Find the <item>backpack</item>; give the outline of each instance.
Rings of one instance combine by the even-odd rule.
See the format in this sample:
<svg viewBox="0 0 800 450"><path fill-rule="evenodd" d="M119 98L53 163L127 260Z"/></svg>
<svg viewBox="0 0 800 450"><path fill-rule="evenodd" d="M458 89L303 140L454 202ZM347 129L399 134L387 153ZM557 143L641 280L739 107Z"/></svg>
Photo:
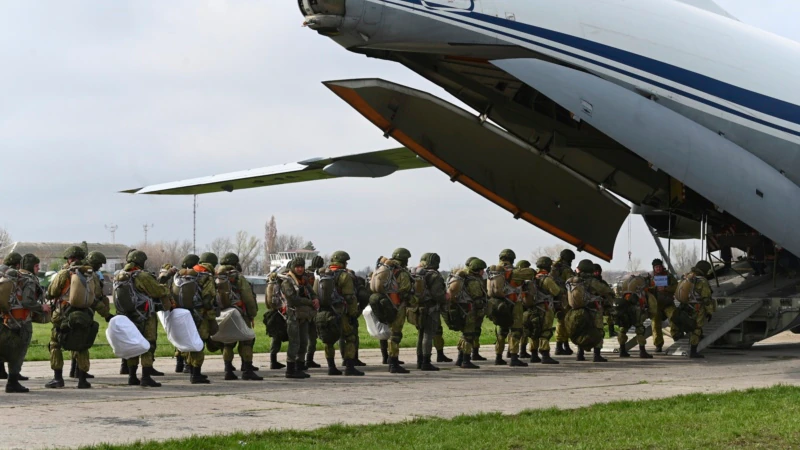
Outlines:
<svg viewBox="0 0 800 450"><path fill-rule="evenodd" d="M687 304L682 304L675 309L670 318L670 322L676 329L685 333L692 333L697 327L696 321L692 317L693 308Z"/></svg>
<svg viewBox="0 0 800 450"><path fill-rule="evenodd" d="M269 274L267 286L265 294L267 304L270 309L279 310L285 309L286 305L286 301L281 290L281 283L286 279L286 275L280 275L274 272Z"/></svg>
<svg viewBox="0 0 800 450"><path fill-rule="evenodd" d="M337 288L336 283L338 277L344 272L351 276L348 272L342 269L336 270L332 270L329 268L321 268L315 274L315 290L317 294L321 308L341 307L345 300Z"/></svg>
<svg viewBox="0 0 800 450"><path fill-rule="evenodd" d="M130 318L135 322L143 322L147 317L148 313L153 310L152 299L137 290L135 286L135 279L139 275L140 271L129 272L125 271L121 271L114 277L113 286L113 299L115 307L118 313L122 313Z"/></svg>
<svg viewBox="0 0 800 450"><path fill-rule="evenodd" d="M64 295L67 295L69 304L74 308L83 309L89 308L93 303L95 299L95 285L91 279L94 272L90 269L82 268L69 268L70 277L65 289Z"/></svg>
<svg viewBox="0 0 800 450"><path fill-rule="evenodd" d="M427 302L431 300L427 289L426 276L428 270L420 267L416 267L411 271L412 287L412 293L417 299L421 303Z"/></svg>
<svg viewBox="0 0 800 450"><path fill-rule="evenodd" d="M338 342L342 333L342 320L341 316L332 311L324 310L320 310L317 314L315 320L317 333L321 341L325 344L334 344Z"/></svg>
<svg viewBox="0 0 800 450"><path fill-rule="evenodd" d="M513 303L504 297L492 297L488 300L487 305L486 316L496 325L502 328L510 327L513 323Z"/></svg>
<svg viewBox="0 0 800 450"><path fill-rule="evenodd" d="M448 298L449 298L450 302L458 302L465 303L469 301L469 297L464 288L466 278L458 273L450 273L446 281Z"/></svg>
<svg viewBox="0 0 800 450"><path fill-rule="evenodd" d="M620 284L621 294L634 294L638 297L642 297L645 290L649 287L650 283L649 278L645 276L629 274L622 279Z"/></svg>
<svg viewBox="0 0 800 450"><path fill-rule="evenodd" d="M675 294L675 299L679 301L682 304L686 304L692 301L696 301L695 285L700 277L693 273L689 273L684 279L679 282Z"/></svg>
<svg viewBox="0 0 800 450"><path fill-rule="evenodd" d="M199 274L195 271L191 269L181 269L175 276L171 285L171 292L177 307L190 310L202 307L202 290L199 284Z"/></svg>
<svg viewBox="0 0 800 450"><path fill-rule="evenodd" d="M7 272L0 277L0 312L4 313L8 313L11 311L12 305L17 300L18 282L18 278L11 277Z"/></svg>
<svg viewBox="0 0 800 450"><path fill-rule="evenodd" d="M225 268L220 270L215 277L215 282L217 294L217 299L219 304L222 309L226 309L235 306L240 303L241 294L238 291L238 272L234 269L229 269Z"/></svg>
<svg viewBox="0 0 800 450"><path fill-rule="evenodd" d="M508 294L507 287L507 280L510 276L511 269L506 269L504 266L494 265L487 268L487 283L486 288L488 296L496 298L503 298Z"/></svg>
<svg viewBox="0 0 800 450"><path fill-rule="evenodd" d="M99 330L99 324L92 319L92 312L86 309L72 309L62 321L58 334L57 332L58 341L62 349L70 351L82 351L90 349L93 345Z"/></svg>
<svg viewBox="0 0 800 450"><path fill-rule="evenodd" d="M391 300L386 295L374 293L370 296L369 305L372 309L374 317L380 322L385 324L389 324L393 323L397 316L398 311Z"/></svg>
<svg viewBox="0 0 800 450"><path fill-rule="evenodd" d="M582 309L572 309L567 312L565 318L565 325L571 341L577 346L585 351L592 350L604 340L604 332L602 328L597 328L595 322L596 314L602 314L598 311L594 311L584 308Z"/></svg>
<svg viewBox="0 0 800 450"><path fill-rule="evenodd" d="M549 274L542 274L540 275L536 275L534 279L526 282L523 286L523 300L526 307L535 307L543 303L547 304L549 308L553 307L554 297L543 289L542 285L545 279L552 278Z"/></svg>
<svg viewBox="0 0 800 450"><path fill-rule="evenodd" d="M456 302L451 302L442 317L449 329L455 331L462 331L466 324L467 314L467 310ZM470 308L469 304L466 308Z"/></svg>
<svg viewBox="0 0 800 450"><path fill-rule="evenodd" d="M271 309L266 311L263 318L263 322L265 325L267 335L274 339L281 341L288 341L288 330L286 318L276 309Z"/></svg>
<svg viewBox="0 0 800 450"><path fill-rule="evenodd" d="M593 294L588 284L588 279L583 279L577 276L571 278L565 283L568 291L568 298L569 306L574 309L580 309L586 307L592 302L598 300L599 297Z"/></svg>
<svg viewBox="0 0 800 450"><path fill-rule="evenodd" d="M374 271L370 280L370 289L373 293L382 294L395 294L399 292L399 285L395 274L401 269L392 261L384 257L380 257L376 264L376 270Z"/></svg>

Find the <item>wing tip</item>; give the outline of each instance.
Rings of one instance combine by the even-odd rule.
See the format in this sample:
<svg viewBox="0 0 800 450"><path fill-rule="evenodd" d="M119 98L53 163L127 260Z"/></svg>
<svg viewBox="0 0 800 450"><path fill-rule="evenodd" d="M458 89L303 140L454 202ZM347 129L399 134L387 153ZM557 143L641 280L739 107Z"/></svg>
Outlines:
<svg viewBox="0 0 800 450"><path fill-rule="evenodd" d="M140 191L145 188L134 188L136 189L131 189L120 191L119 192L119 193L134 194L138 193Z"/></svg>

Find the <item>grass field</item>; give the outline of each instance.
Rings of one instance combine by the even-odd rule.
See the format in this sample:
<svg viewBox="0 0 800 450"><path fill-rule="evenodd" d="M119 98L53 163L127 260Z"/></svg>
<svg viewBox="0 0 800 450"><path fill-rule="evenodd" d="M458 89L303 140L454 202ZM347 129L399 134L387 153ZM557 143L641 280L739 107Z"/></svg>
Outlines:
<svg viewBox="0 0 800 450"><path fill-rule="evenodd" d="M699 394L656 400L614 402L572 410L534 410L508 416L493 414L458 417L452 420L436 419L420 419L404 423L361 426L338 425L311 431L270 431L184 439L127 446L101 446L96 449L139 449L146 450L197 449L369 449L382 448L453 449L537 449L563 448L580 449L737 449L741 448L786 449L800 447L800 388L784 386L711 395Z"/></svg>

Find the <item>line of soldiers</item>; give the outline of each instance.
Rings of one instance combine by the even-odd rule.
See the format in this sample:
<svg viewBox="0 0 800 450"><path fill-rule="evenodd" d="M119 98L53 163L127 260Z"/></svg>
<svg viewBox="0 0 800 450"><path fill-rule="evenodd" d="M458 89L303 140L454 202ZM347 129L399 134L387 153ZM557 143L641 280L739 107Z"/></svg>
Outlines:
<svg viewBox="0 0 800 450"><path fill-rule="evenodd" d="M284 270L269 275L264 322L271 340L270 369L286 369L285 378L302 379L310 377L306 370L321 367L314 360L317 338L324 344L328 375L364 376L356 367L366 365L358 359L358 318L368 306L392 334L380 342L382 356L391 373L408 373L398 355L406 321L418 328L417 369L424 371L440 370L432 364L433 349L437 349L437 362L452 362L444 353L442 320L454 331L461 331L456 366L466 369L479 369L472 361L486 361L479 353L482 324L486 316L496 324L495 365L528 366L521 357L533 363L558 364L550 355L550 340L555 330L557 355L573 355L569 341L578 346L577 360L584 361L587 350L593 352L593 362L606 362L600 353L604 335L604 316L608 317L610 331L619 324L620 357L630 357L626 349L628 328L634 328L641 358L653 358L645 351L644 320L651 317L656 352L663 352L662 320L670 319L670 332L675 340L690 332L691 358L702 357L697 351L703 326L714 311L710 285L705 278L711 269L709 262L699 261L681 283L690 283L685 303L674 302L680 282L665 270L662 260L653 260L653 272L645 283L615 293L602 278L602 270L590 260L580 261L575 272L571 267L575 253L565 249L556 261L546 256L537 259L535 271L527 260L515 263L516 255L510 248L500 252L498 264L490 267L478 257L468 258L464 268L451 274L446 281L439 271L440 257L435 253L423 254L417 267L408 268L411 252L398 247L389 258L381 258L369 278L360 278L346 266L351 257L344 251L334 252L327 267L321 257L314 258L307 272L305 258L294 258ZM222 350L226 380L238 380L233 363L234 349L238 347L243 380L262 380L253 364L253 340L224 345L211 339L218 330L217 318L222 307L234 307L251 329L258 311L254 290L242 273L237 254L227 253L220 261L214 253L185 256L179 269L165 264L158 276L144 270L148 255L135 249L126 256L127 264L114 278L116 312L130 318L151 346L144 354L122 361L120 373L128 375L128 385L162 386L152 378L164 375L153 368L158 330L156 312L184 308L192 311L197 332L210 352ZM94 313L111 322L110 302L103 292L102 266L106 256L73 245L64 252L65 264L44 292L37 277L39 260L35 255L9 254L0 268L0 287L13 286L8 302L0 301L4 327L0 327L0 357L10 368L0 376L8 379L5 392L28 392L18 381L27 380L20 372L32 335L32 322L51 322L50 359L54 377L45 387L64 388L62 350L72 351L70 377L78 378L78 389L91 388L89 351L98 332ZM202 374L204 351L176 352L176 372L189 372L191 384L208 384L208 377ZM116 291L128 279L138 301L130 309L117 302ZM232 300L221 306L217 285L222 281L231 283ZM288 342L287 365L280 364L276 358L283 342ZM343 373L335 365L335 347L338 342L345 369ZM182 295L187 286L193 286L189 301ZM137 374L140 361L143 369L141 380ZM73 298L79 290L85 298Z"/></svg>

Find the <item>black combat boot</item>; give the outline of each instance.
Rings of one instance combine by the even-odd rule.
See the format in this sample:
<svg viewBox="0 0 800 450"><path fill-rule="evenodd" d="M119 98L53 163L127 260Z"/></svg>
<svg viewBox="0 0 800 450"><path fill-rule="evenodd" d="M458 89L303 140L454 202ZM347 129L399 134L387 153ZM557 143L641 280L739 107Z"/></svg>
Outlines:
<svg viewBox="0 0 800 450"><path fill-rule="evenodd" d="M574 353L572 349L570 348L569 343L570 342L564 342L562 345L562 349L564 353L564 355L571 355Z"/></svg>
<svg viewBox="0 0 800 450"><path fill-rule="evenodd" d="M225 373L224 380L228 381L239 380L238 376L234 373L235 369L232 363L232 361L225 361L224 364L224 371Z"/></svg>
<svg viewBox="0 0 800 450"><path fill-rule="evenodd" d="M442 362L447 362L445 363L453 362L453 360L445 355L443 350L437 350L437 362L441 363Z"/></svg>
<svg viewBox="0 0 800 450"><path fill-rule="evenodd" d="M201 368L199 367L190 366L191 375L190 380L190 384L210 384L210 380L205 376L201 372Z"/></svg>
<svg viewBox="0 0 800 450"><path fill-rule="evenodd" d="M69 372L68 377L71 378L77 378L76 373L77 364L77 360L75 359L71 359L70 369Z"/></svg>
<svg viewBox="0 0 800 450"><path fill-rule="evenodd" d="M464 358L464 352L459 350L455 364L455 365L459 367L462 365Z"/></svg>
<svg viewBox="0 0 800 450"><path fill-rule="evenodd" d="M157 382L152 379L153 373L153 367L143 367L143 376L141 380L141 386L150 387L161 387L162 385L161 383Z"/></svg>
<svg viewBox="0 0 800 450"><path fill-rule="evenodd" d="M285 376L285 378L294 379L304 379L306 378L302 372L297 371L295 362L291 362L287 361Z"/></svg>
<svg viewBox="0 0 800 450"><path fill-rule="evenodd" d="M410 372L402 366L400 362L398 357L391 357L389 366L390 366L389 372L395 374L406 374Z"/></svg>
<svg viewBox="0 0 800 450"><path fill-rule="evenodd" d="M473 361L486 361L487 359L479 354L479 349L474 347L473 348L471 359Z"/></svg>
<svg viewBox="0 0 800 450"><path fill-rule="evenodd" d="M270 356L270 369L273 370L277 370L282 369L286 367L284 364L278 362L277 359L277 353L271 353Z"/></svg>
<svg viewBox="0 0 800 450"><path fill-rule="evenodd" d="M526 367L529 365L519 359L519 355L515 354L512 354L511 357L510 367Z"/></svg>
<svg viewBox="0 0 800 450"><path fill-rule="evenodd" d="M84 372L78 368L76 372L79 381L77 387L79 389L88 389L92 387L92 385L87 381L87 377L85 372Z"/></svg>
<svg viewBox="0 0 800 450"><path fill-rule="evenodd" d="M530 354L530 363L540 363L543 361L539 358L538 354L538 352L536 349L532 349L531 353ZM524 357L522 356L524 355L520 354L520 358Z"/></svg>
<svg viewBox="0 0 800 450"><path fill-rule="evenodd" d="M240 371L242 371L243 372L247 370L249 364L244 361L241 361L240 367ZM256 372L260 370L259 367L252 365L252 362L250 362L249 365L250 366L252 371ZM318 368L319 366L320 365L315 366Z"/></svg>
<svg viewBox="0 0 800 450"><path fill-rule="evenodd" d="M306 355L305 366L310 369L311 368L321 368L321 365L317 363L313 360L313 354L310 353Z"/></svg>
<svg viewBox="0 0 800 450"><path fill-rule="evenodd" d="M178 355L176 358L176 362L175 373L183 373L185 367L185 363L184 359L182 355Z"/></svg>
<svg viewBox="0 0 800 450"><path fill-rule="evenodd" d="M25 376L20 373L20 374L17 375L17 380L20 381L28 381L29 379L29 378Z"/></svg>
<svg viewBox="0 0 800 450"><path fill-rule="evenodd" d="M506 356L505 354L506 359L510 359L511 358L511 354L509 349L507 352L506 350Z"/></svg>
<svg viewBox="0 0 800 450"><path fill-rule="evenodd" d="M421 370L423 366L424 355L418 353L417 356L417 361L416 368L419 370Z"/></svg>
<svg viewBox="0 0 800 450"><path fill-rule="evenodd" d="M327 358L328 371L328 375L331 376L337 376L342 375L342 373L336 366L335 362L335 358Z"/></svg>
<svg viewBox="0 0 800 450"><path fill-rule="evenodd" d="M367 365L366 363L362 362L359 358L359 353L358 348L356 348L355 353L354 362L354 366L358 367L362 367Z"/></svg>
<svg viewBox="0 0 800 450"><path fill-rule="evenodd" d="M619 357L622 358L628 358L631 356L627 350L625 345L621 345L619 351Z"/></svg>
<svg viewBox="0 0 800 450"><path fill-rule="evenodd" d="M609 331L608 333L609 337L615 337L619 334L615 331L615 327L612 325L613 326L609 326Z"/></svg>
<svg viewBox="0 0 800 450"><path fill-rule="evenodd" d="M544 364L559 364L559 361L556 360L550 357L550 352L548 351L541 351L541 363Z"/></svg>
<svg viewBox="0 0 800 450"><path fill-rule="evenodd" d="M644 345L640 345L639 348L639 358L644 359L652 359L653 357L651 354L647 353Z"/></svg>
<svg viewBox="0 0 800 450"><path fill-rule="evenodd" d="M655 350L656 353L663 353L663 346L657 346Z"/></svg>
<svg viewBox="0 0 800 450"><path fill-rule="evenodd" d="M556 346L555 355L565 355L563 348L563 343L561 342L556 342Z"/></svg>
<svg viewBox="0 0 800 450"><path fill-rule="evenodd" d="M532 356L527 350L527 343L522 343L520 346L520 350L519 357L523 359L531 358Z"/></svg>
<svg viewBox="0 0 800 450"><path fill-rule="evenodd" d="M156 367L151 367L151 376L156 377L163 377L165 374L162 372L161 372L154 368Z"/></svg>
<svg viewBox="0 0 800 450"><path fill-rule="evenodd" d="M701 359L705 358L705 356L698 353L697 346L698 345L692 345L690 348L690 353L689 357L695 359Z"/></svg>
<svg viewBox="0 0 800 450"><path fill-rule="evenodd" d="M389 364L388 347L388 341L382 340L379 341L380 346L380 350L382 357L382 364Z"/></svg>
<svg viewBox="0 0 800 450"><path fill-rule="evenodd" d="M183 373L186 374L191 374L192 372L191 367L186 361L183 369Z"/></svg>
<svg viewBox="0 0 800 450"><path fill-rule="evenodd" d="M64 382L62 374L62 370L54 370L54 378L45 385L46 388L64 388Z"/></svg>
<svg viewBox="0 0 800 450"><path fill-rule="evenodd" d="M303 367L300 362L295 362L295 371L304 378L310 378L310 374L306 373L304 368Z"/></svg>
<svg viewBox="0 0 800 450"><path fill-rule="evenodd" d="M262 381L263 377L260 376L256 373L257 369L251 362L243 362L242 365L244 369L242 372L242 379L250 381Z"/></svg>
<svg viewBox="0 0 800 450"><path fill-rule="evenodd" d="M131 366L133 367L129 367L128 380L128 385L131 386L137 386L141 385L141 381L140 380L137 376L138 366Z"/></svg>
<svg viewBox="0 0 800 450"><path fill-rule="evenodd" d="M578 348L576 359L576 361L586 361L585 357L585 353L583 349L582 348Z"/></svg>
<svg viewBox="0 0 800 450"><path fill-rule="evenodd" d="M466 353L463 356L463 360L461 365L460 366L461 368L466 369L476 369L480 368L480 367L472 363L470 354Z"/></svg>
<svg viewBox="0 0 800 450"><path fill-rule="evenodd" d="M127 361L124 359L122 359L119 373L121 375L125 375L129 374L128 366L127 365Z"/></svg>
<svg viewBox="0 0 800 450"><path fill-rule="evenodd" d="M424 371L439 371L440 369L432 364L431 361L432 355L424 355L423 358L421 366L421 370Z"/></svg>
<svg viewBox="0 0 800 450"><path fill-rule="evenodd" d="M303 360L296 362L297 369L300 371L306 371L310 368L305 364L305 361Z"/></svg>
<svg viewBox="0 0 800 450"><path fill-rule="evenodd" d="M499 366L503 366L507 365L507 363L502 357L502 353L496 355L496 359L495 360L494 365Z"/></svg>
<svg viewBox="0 0 800 450"><path fill-rule="evenodd" d="M5 393L28 393L29 389L23 386L19 383L19 379L18 375L10 374L8 378L8 381L5 388Z"/></svg>
<svg viewBox="0 0 800 450"><path fill-rule="evenodd" d="M593 362L597 363L598 362L607 362L607 359L606 359L601 356L601 349L596 347L593 351L594 355L593 360Z"/></svg>
<svg viewBox="0 0 800 450"><path fill-rule="evenodd" d="M345 376L363 376L365 372L359 371L359 370L355 368L355 360L353 359L349 359L347 360L346 361L346 365Z"/></svg>
<svg viewBox="0 0 800 450"><path fill-rule="evenodd" d="M1 361L0 362L0 379L9 379L9 376L6 370L5 366L5 362Z"/></svg>

